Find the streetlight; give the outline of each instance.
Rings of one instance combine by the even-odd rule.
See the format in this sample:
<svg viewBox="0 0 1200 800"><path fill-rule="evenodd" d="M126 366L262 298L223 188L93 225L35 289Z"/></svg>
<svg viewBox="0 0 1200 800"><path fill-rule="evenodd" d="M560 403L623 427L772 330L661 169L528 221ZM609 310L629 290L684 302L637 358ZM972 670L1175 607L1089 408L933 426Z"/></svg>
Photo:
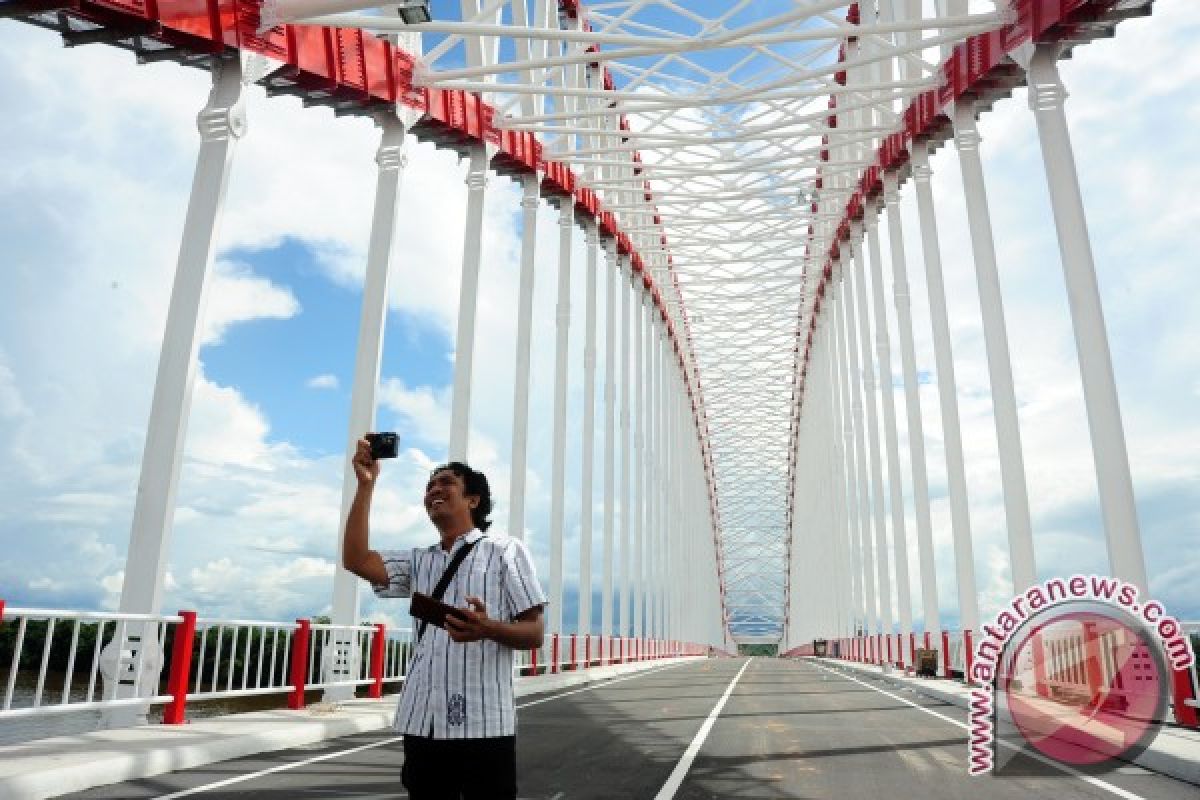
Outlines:
<svg viewBox="0 0 1200 800"><path fill-rule="evenodd" d="M395 7L397 11L404 22L409 25L430 22L432 19L429 0L404 0Z"/></svg>

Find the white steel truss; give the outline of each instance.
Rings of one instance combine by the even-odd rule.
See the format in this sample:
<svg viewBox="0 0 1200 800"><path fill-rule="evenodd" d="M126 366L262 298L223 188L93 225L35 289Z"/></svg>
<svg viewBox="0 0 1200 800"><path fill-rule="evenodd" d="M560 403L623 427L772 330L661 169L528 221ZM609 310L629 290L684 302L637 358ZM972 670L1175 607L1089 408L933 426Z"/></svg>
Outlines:
<svg viewBox="0 0 1200 800"><path fill-rule="evenodd" d="M593 189L641 254L675 324L687 342L685 379L701 398L713 462L728 621L735 638L778 638L784 627L789 575L789 506L798 472L793 462L793 428L803 389L800 333L809 331L815 294L848 199L884 137L901 129L900 111L913 96L936 86L940 58L957 41L1004 25L1005 12L927 16L920 0L865 0L855 5L839 0L608 0L590 4L550 0L472 0L433 3L433 22L407 26L376 0L276 0L264 12L264 26L282 21L356 27L381 33L420 32L424 51L414 82L419 86L476 91L497 108L495 127L538 133L547 159L569 164L587 189Z"/></svg>

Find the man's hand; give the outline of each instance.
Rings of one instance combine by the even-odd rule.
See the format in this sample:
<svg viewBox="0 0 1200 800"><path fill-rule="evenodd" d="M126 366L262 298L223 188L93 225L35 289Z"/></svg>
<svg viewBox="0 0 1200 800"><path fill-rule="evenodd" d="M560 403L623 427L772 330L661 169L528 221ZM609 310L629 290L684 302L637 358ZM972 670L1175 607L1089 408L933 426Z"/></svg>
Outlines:
<svg viewBox="0 0 1200 800"><path fill-rule="evenodd" d="M369 442L365 438L357 440L355 456L351 459L359 486L373 486L380 473L381 469L379 462L371 456L371 447Z"/></svg>
<svg viewBox="0 0 1200 800"><path fill-rule="evenodd" d="M453 641L461 643L475 642L484 639L492 638L494 621L488 617L485 604L477 597L469 596L465 599L472 609L458 609L461 615L448 613L446 617L446 631Z"/></svg>

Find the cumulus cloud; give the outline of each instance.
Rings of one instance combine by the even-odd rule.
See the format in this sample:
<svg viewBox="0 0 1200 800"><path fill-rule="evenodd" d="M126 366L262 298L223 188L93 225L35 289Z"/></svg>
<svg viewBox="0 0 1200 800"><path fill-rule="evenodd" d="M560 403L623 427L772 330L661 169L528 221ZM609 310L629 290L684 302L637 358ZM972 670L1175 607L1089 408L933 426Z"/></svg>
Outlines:
<svg viewBox="0 0 1200 800"><path fill-rule="evenodd" d="M326 373L312 377L306 383L307 388L322 390L335 390L339 388L339 381L336 375Z"/></svg>
<svg viewBox="0 0 1200 800"><path fill-rule="evenodd" d="M201 341L202 346L219 345L229 327L238 323L264 319L290 319L300 312L300 306L290 290L274 285L268 280L254 274L248 265L226 261L218 261L213 272Z"/></svg>

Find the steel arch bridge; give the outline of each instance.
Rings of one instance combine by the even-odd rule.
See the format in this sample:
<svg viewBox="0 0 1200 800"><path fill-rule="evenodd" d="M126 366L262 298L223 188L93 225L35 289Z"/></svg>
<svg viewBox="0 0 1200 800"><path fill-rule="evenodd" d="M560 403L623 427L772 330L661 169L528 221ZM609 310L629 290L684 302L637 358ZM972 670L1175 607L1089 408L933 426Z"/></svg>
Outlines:
<svg viewBox="0 0 1200 800"><path fill-rule="evenodd" d="M565 271L574 222L586 231L589 269L588 347L596 351L596 260L605 254L604 279L631 287L603 321L610 366L604 380L605 632L682 631L713 644L766 639L793 646L823 632L912 632L907 551L915 543L926 631L940 632L913 324L933 325L954 516L953 535L963 628L979 624L949 336L940 289L941 265L928 163L930 152L952 141L961 160L984 323L1015 584L1029 585L1035 576L1027 491L975 118L1019 85L1030 86L1070 293L1112 572L1145 587L1146 579L1119 411L1056 63L1078 45L1111 33L1122 19L1151 13L1150 0L969 2L741 0L727 5L621 0L586 8L579 2L437 2L427 23L366 0L100 0L5 0L3 15L59 31L69 46L100 41L131 50L140 62L167 60L212 71L214 92L200 116L201 149L154 408L133 535L124 609L157 610L165 538L190 378L166 357L170 350L195 354L197 315L235 142L242 132L240 89L247 80L343 114L370 115L384 128L368 290L377 293L389 279L391 223L406 131L470 158L451 456L465 455L483 196L489 169L515 177L523 185L525 225L532 229L540 197L560 208ZM522 320L517 378L511 530L523 531L529 331ZM562 592L564 337L569 320L560 320L551 590ZM370 348L380 346L382 322L366 318L355 387L354 424L369 421L375 402ZM911 185L920 205L925 264L906 264L897 193ZM905 274L925 269L932 320L913 321ZM894 349L902 361L906 408L899 410L876 376L890 376ZM713 574L695 593L664 591L670 569ZM900 461L910 462L915 499L915 527L905 517ZM354 619L354 586L341 575L336 617ZM884 279L890 270L898 342L890 341ZM531 285L533 237L524 237L523 289ZM899 452L897 415L907 415L910 448ZM879 222L885 217L892 263L882 263Z"/></svg>

